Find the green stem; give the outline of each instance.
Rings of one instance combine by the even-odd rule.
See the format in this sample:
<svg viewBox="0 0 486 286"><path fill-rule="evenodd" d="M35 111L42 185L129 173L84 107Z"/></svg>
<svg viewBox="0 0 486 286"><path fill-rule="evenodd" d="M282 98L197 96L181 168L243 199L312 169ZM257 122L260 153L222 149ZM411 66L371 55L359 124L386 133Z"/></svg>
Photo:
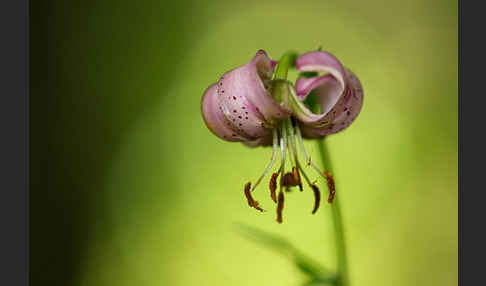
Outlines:
<svg viewBox="0 0 486 286"><path fill-rule="evenodd" d="M333 201L331 205L332 212L332 216L334 228L335 239L337 260L337 274L338 278L336 282L336 286L348 286L349 284L348 269L347 264L345 243L342 217L339 204L340 203L339 194L337 194ZM321 157L325 169L329 172L335 177L333 169L329 152L324 137L324 139L318 141L318 147Z"/></svg>
<svg viewBox="0 0 486 286"><path fill-rule="evenodd" d="M274 75L274 79L282 79L286 80L287 78L289 68L295 66L295 62L297 57L297 53L293 52L286 52L281 58L276 68L275 74Z"/></svg>

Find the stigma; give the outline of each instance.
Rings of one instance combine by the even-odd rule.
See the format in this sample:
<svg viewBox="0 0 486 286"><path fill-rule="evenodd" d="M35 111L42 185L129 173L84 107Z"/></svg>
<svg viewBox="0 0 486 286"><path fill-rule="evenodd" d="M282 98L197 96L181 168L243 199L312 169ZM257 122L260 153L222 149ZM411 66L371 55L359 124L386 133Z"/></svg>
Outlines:
<svg viewBox="0 0 486 286"><path fill-rule="evenodd" d="M276 205L276 219L278 223L283 223L283 213L285 197L285 193L290 192L292 188L297 187L301 193L304 191L302 177L312 192L314 197L314 202L311 214L315 214L319 207L321 199L321 195L316 183L311 181L304 170L303 166L310 167L321 177L325 179L330 193L329 194L328 202L332 204L335 194L334 180L332 175L326 169L323 173L316 165L312 163L305 149L300 128L294 119L291 117L277 123L272 130L272 146L273 148L271 161L252 187L249 181L244 188L244 192L249 206L261 212L265 211L260 206L258 201L253 198L252 194L260 184L268 173L274 168L278 153L280 153L280 165L276 172L272 173L269 183L270 198ZM300 152L305 162L305 166L300 163L297 148L300 147Z"/></svg>

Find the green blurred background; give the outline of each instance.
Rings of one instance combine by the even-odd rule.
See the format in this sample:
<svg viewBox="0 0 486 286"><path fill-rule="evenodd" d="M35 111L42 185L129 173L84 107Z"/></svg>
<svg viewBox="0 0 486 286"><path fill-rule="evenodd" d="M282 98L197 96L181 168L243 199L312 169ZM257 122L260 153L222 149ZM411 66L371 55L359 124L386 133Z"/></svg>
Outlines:
<svg viewBox="0 0 486 286"><path fill-rule="evenodd" d="M31 1L31 129L30 254L31 285L301 285L306 277L286 258L241 236L234 223L242 222L285 237L312 258L333 270L335 264L330 207L324 203L316 216L309 215L313 202L311 191L287 195L283 225L276 224L273 211L261 214L248 207L242 193L243 183L256 179L272 154L268 148L249 149L240 144L223 142L207 131L200 114L200 101L203 91L227 70L245 63L262 47L276 60L289 49L305 52L320 46L333 53L361 79L365 94L364 106L356 122L344 132L331 136L329 140L346 229L352 285L457 285L457 1L382 1L375 0L305 1L62 1ZM268 209L271 205L266 188L260 188L255 197ZM306 142L312 158L319 157L315 144Z"/></svg>

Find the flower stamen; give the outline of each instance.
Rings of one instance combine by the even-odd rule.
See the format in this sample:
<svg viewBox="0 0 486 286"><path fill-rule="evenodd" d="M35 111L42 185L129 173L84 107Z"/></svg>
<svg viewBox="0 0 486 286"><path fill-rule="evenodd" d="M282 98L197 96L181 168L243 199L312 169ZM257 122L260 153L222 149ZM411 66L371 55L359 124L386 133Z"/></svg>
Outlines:
<svg viewBox="0 0 486 286"><path fill-rule="evenodd" d="M276 204L277 202L276 191L277 185L277 181L276 181L279 175L279 172L274 172L276 173L273 173L269 183L269 186L271 198Z"/></svg>
<svg viewBox="0 0 486 286"><path fill-rule="evenodd" d="M320 169L310 162L310 158L308 157L304 147L300 129L297 124L296 126L296 131L300 146L303 154L308 163L319 175L325 179L328 187L329 191L328 203L332 203L333 200L335 195L335 188L333 176L326 170L323 172L320 171Z"/></svg>
<svg viewBox="0 0 486 286"><path fill-rule="evenodd" d="M334 179L332 175L326 169L324 172L325 177L326 175L326 180L328 188L330 192L328 199L328 203L332 203L335 195L335 188Z"/></svg>
<svg viewBox="0 0 486 286"><path fill-rule="evenodd" d="M305 180L309 186L313 191L315 200L314 205L312 212L312 214L315 214L317 211L319 207L320 203L320 192L318 186L317 188L316 182L311 182L307 175L299 164L298 166L303 175Z"/></svg>
<svg viewBox="0 0 486 286"><path fill-rule="evenodd" d="M319 168L315 166L316 165L312 163L309 156L308 156L304 146L302 137L300 129L298 125L295 126L296 132L296 134L298 139L302 154L303 154L308 166L314 167L313 168L319 175L323 176L323 175Z"/></svg>
<svg viewBox="0 0 486 286"><path fill-rule="evenodd" d="M299 172L297 167L294 166L293 169L292 168L294 178L297 183L299 187L299 189L302 193L303 189L302 184Z"/></svg>
<svg viewBox="0 0 486 286"><path fill-rule="evenodd" d="M294 169L295 173L293 173L298 175L299 176L299 180L300 182L300 177L298 171L296 169L298 168L302 173L304 177L304 178L313 191L315 199L314 207L312 213L313 215L317 212L320 202L320 193L318 188L315 183L311 183L307 175L304 171L297 157L297 151L293 127L291 122L289 121L287 126L289 131L290 136L291 146L292 152L294 156L297 168ZM305 148L303 152L304 154L306 159L308 158L305 152ZM309 165L310 161L310 159L309 159L307 164ZM299 187L301 187L302 186L301 182Z"/></svg>
<svg viewBox="0 0 486 286"><path fill-rule="evenodd" d="M310 186L314 193L315 201L314 207L312 211L312 214L315 214L317 211L319 207L320 203L320 192L318 188L315 184L311 184L308 186Z"/></svg>
<svg viewBox="0 0 486 286"><path fill-rule="evenodd" d="M281 151L280 149L281 157L281 165L279 171L280 173L284 174L285 165L286 157L286 147L287 135L285 127L284 127L282 123L281 130L280 145ZM283 180L283 174L281 177L281 184Z"/></svg>
<svg viewBox="0 0 486 286"><path fill-rule="evenodd" d="M277 221L278 223L282 223L283 219L282 218L282 214L284 206L284 194L282 190L280 190L278 195L277 212Z"/></svg>
<svg viewBox="0 0 486 286"><path fill-rule="evenodd" d="M251 182L249 182L245 185L244 192L248 202L248 205L262 212L264 211L259 205L258 201L254 200L251 194L260 183L268 172L270 171L273 166L275 162L277 150L278 139L278 135L276 130L272 130L273 140L273 151L271 161L263 173L256 182L252 189L251 186Z"/></svg>
<svg viewBox="0 0 486 286"><path fill-rule="evenodd" d="M250 189L251 185L251 182L249 182L245 185L244 192L247 199L248 203L249 206L254 208L262 212L264 211L259 205L258 201L254 200L251 195Z"/></svg>
<svg viewBox="0 0 486 286"><path fill-rule="evenodd" d="M274 129L272 130L273 140L273 150L272 154L271 161L263 173L256 182L252 189L250 190L252 191L258 186L266 175L272 168L275 162L277 152L278 144L278 135L276 130Z"/></svg>

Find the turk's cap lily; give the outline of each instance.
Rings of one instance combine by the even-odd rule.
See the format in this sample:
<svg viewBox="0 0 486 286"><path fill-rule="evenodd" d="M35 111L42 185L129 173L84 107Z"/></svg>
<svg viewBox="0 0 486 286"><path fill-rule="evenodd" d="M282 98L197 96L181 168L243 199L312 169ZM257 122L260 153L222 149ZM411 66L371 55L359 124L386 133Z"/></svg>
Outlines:
<svg viewBox="0 0 486 286"><path fill-rule="evenodd" d="M262 180L272 169L276 160L278 151L280 151L280 168L271 177L269 185L271 199L277 204L277 221L282 223L282 213L284 205L284 191L297 186L303 191L302 177L313 192L315 200L312 214L316 213L320 203L320 193L316 183L311 181L304 170L305 165L310 167L326 180L329 191L328 203L332 203L335 193L333 175L326 171L322 172L310 159L304 147L303 138L319 138L341 131L350 125L360 112L363 100L363 91L358 78L348 69L342 66L338 59L328 52L318 51L303 54L295 59L295 55L285 54L280 63L271 60L265 51L259 50L253 58L246 64L227 72L204 92L201 104L203 118L208 128L221 139L232 142L242 142L248 146L273 146L271 161L253 186L249 181L243 189L250 207L263 211L258 202L252 198L252 193ZM306 75L298 78L294 86L286 79L287 71L292 57L298 72ZM312 92L319 111L312 111L308 98ZM306 164L302 165L299 161L297 147L299 147ZM291 172L286 172L285 167L289 157L292 165ZM277 196L277 178L279 181L280 189Z"/></svg>

